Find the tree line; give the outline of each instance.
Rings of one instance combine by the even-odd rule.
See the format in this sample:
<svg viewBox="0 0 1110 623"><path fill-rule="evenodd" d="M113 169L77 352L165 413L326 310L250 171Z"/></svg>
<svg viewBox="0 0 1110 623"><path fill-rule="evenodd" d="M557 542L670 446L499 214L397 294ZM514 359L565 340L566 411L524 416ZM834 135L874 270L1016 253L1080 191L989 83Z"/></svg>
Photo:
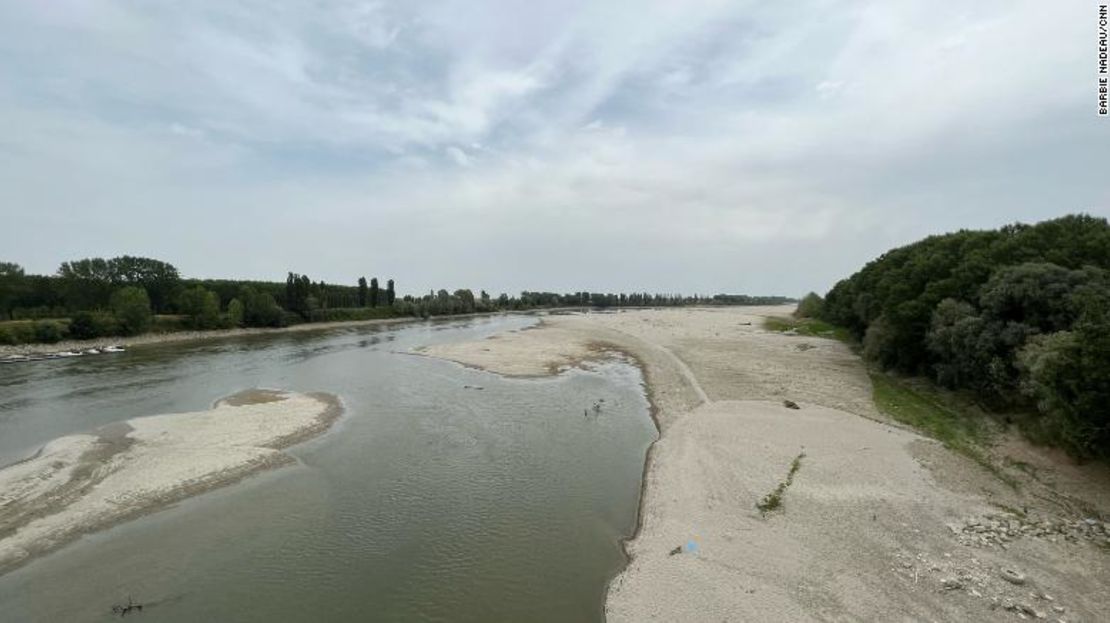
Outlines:
<svg viewBox="0 0 1110 623"><path fill-rule="evenodd" d="M495 298L483 290L476 295L468 289L430 291L426 294L397 296L394 279L387 279L383 288L377 277L358 277L355 286L314 281L307 275L289 271L284 282L214 279L184 279L172 264L149 258L123 256L109 259L93 258L63 262L55 275L30 275L17 264L0 261L0 343L55 342L64 338L85 339L117 335L133 335L145 332L253 327L278 327L307 322L345 321L412 316L418 317L562 307L612 308L646 306L774 304L793 302L791 298L720 294L710 297L674 294L577 292L562 294L550 292L522 292L518 297L502 293Z"/></svg>
<svg viewBox="0 0 1110 623"><path fill-rule="evenodd" d="M926 374L945 387L972 391L986 407L1030 414L1018 421L1031 438L1061 446L1077 456L1110 458L1110 228L1106 219L1083 215L1072 215L1031 225L1016 224L989 231L962 231L928 238L887 252L835 286L821 299L814 294L802 300L800 311L846 328L861 340L864 356L883 368L909 374Z"/></svg>
<svg viewBox="0 0 1110 623"><path fill-rule="evenodd" d="M109 259L91 258L62 263L55 275L28 275L19 264L0 261L0 322L0 339L0 343L54 342L64 338L85 339L107 336L127 336L146 332L247 327L278 327L304 322L394 317L394 280L388 279L386 289L379 291L377 278L372 279L368 288L364 277L356 287L311 281L308 276L290 273L285 283L243 280L184 279L172 264L149 258L123 256Z"/></svg>

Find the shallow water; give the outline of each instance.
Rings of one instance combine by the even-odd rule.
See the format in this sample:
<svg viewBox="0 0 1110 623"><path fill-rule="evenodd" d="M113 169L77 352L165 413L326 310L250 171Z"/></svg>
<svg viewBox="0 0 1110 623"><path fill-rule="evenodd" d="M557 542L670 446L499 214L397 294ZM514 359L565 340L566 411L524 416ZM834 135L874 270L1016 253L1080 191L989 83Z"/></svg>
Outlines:
<svg viewBox="0 0 1110 623"><path fill-rule="evenodd" d="M222 397L253 386L329 392L342 396L347 412L325 436L290 449L299 464L263 474L81 540L0 578L0 621L112 621L111 606L132 597L146 606L138 621L601 621L605 585L624 562L618 541L634 529L644 454L655 435L637 368L619 361L546 379L510 379L407 352L415 346L474 338L535 323L531 317L505 317L470 321L281 334L137 349L125 354L5 366L0 372L0 465L28 456L49 439L135 416L204 409ZM583 417L583 411L600 398L606 406L599 416Z"/></svg>

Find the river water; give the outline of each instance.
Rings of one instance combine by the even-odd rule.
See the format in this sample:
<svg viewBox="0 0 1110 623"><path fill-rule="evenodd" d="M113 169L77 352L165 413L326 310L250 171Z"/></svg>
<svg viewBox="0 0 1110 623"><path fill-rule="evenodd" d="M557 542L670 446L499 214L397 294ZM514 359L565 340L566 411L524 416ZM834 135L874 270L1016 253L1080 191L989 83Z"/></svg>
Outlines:
<svg viewBox="0 0 1110 623"><path fill-rule="evenodd" d="M409 352L420 345L479 338L536 323L532 317L511 316L463 321L278 334L137 348L127 353L0 367L0 465L25 457L50 439L136 416L206 409L222 397L253 386L333 393L344 399L346 415L326 435L288 450L299 462L193 498L154 514L84 538L0 578L0 621L112 621L111 606L132 597L146 605L139 621L600 621L606 583L624 564L619 540L634 531L644 455L655 436L638 368L617 361L544 379L511 379ZM582 411L601 398L606 406L599 415L584 417Z"/></svg>

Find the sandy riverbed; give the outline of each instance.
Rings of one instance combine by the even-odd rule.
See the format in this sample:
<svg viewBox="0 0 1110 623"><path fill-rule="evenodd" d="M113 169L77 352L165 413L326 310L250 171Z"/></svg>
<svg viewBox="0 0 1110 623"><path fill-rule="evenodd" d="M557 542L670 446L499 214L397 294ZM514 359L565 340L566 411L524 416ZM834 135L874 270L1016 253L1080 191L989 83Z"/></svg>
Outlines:
<svg viewBox="0 0 1110 623"><path fill-rule="evenodd" d="M0 469L0 574L38 555L48 552L79 536L152 511L205 490L232 483L252 473L292 462L293 458L280 449L323 433L338 417L342 409L338 398L327 394L300 394L266 390L249 390L223 400L207 411L140 417L108 425L90 433L66 436L49 442L36 456Z"/></svg>
<svg viewBox="0 0 1110 623"><path fill-rule="evenodd" d="M1056 456L1011 439L1001 449L1035 470L1010 470L1022 483L1015 491L972 461L885 419L871 401L870 381L858 357L836 341L766 332L761 326L764 316L789 314L789 307L651 310L547 317L539 328L510 332L482 341L431 347L424 353L501 373L523 376L545 374L597 357L606 348L629 353L643 367L660 435L647 457L639 530L626 545L630 565L610 583L605 613L609 621L1013 621L1040 616L1070 622L1104 620L1110 609L1110 542L1104 520L1110 513L1110 488L1104 467L1077 467ZM755 505L785 479L792 460L805 455L780 509L763 515ZM1002 577L1008 567L1026 576L1021 585ZM784 398L800 404L798 411L784 407ZM1051 522L1071 528L1042 529Z"/></svg>

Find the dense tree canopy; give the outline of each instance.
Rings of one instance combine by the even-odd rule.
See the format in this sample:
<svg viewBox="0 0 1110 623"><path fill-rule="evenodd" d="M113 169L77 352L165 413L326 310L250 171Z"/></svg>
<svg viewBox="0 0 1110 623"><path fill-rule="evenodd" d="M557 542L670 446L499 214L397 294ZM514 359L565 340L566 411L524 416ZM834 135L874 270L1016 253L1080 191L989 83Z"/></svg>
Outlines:
<svg viewBox="0 0 1110 623"><path fill-rule="evenodd" d="M18 264L0 261L0 319L9 319L11 315L11 310L25 286L25 276L23 268Z"/></svg>
<svg viewBox="0 0 1110 623"><path fill-rule="evenodd" d="M1100 399L1107 397L1107 354L1097 349L1108 329L1106 311L1110 306L1110 227L1106 220L1078 214L1032 225L1016 224L993 231L963 231L929 238L886 253L834 287L826 297L820 313L823 318L852 330L862 341L865 355L887 369L927 374L948 387L972 389L991 405L1018 406L1031 400L1043 417L1035 424L1039 435L1055 440L1079 455L1110 454L1110 411Z"/></svg>
<svg viewBox="0 0 1110 623"><path fill-rule="evenodd" d="M180 277L176 268L168 263L153 259L129 256L122 256L110 259L92 258L62 263L57 274L62 279L67 306L71 309L86 309L102 307L107 303L112 292L122 286L139 286L147 292L153 309L156 313L167 312L180 287Z"/></svg>
<svg viewBox="0 0 1110 623"><path fill-rule="evenodd" d="M199 285L184 290L178 300L178 311L186 317L186 326L195 329L210 329L219 328L221 323L219 299L216 294Z"/></svg>

